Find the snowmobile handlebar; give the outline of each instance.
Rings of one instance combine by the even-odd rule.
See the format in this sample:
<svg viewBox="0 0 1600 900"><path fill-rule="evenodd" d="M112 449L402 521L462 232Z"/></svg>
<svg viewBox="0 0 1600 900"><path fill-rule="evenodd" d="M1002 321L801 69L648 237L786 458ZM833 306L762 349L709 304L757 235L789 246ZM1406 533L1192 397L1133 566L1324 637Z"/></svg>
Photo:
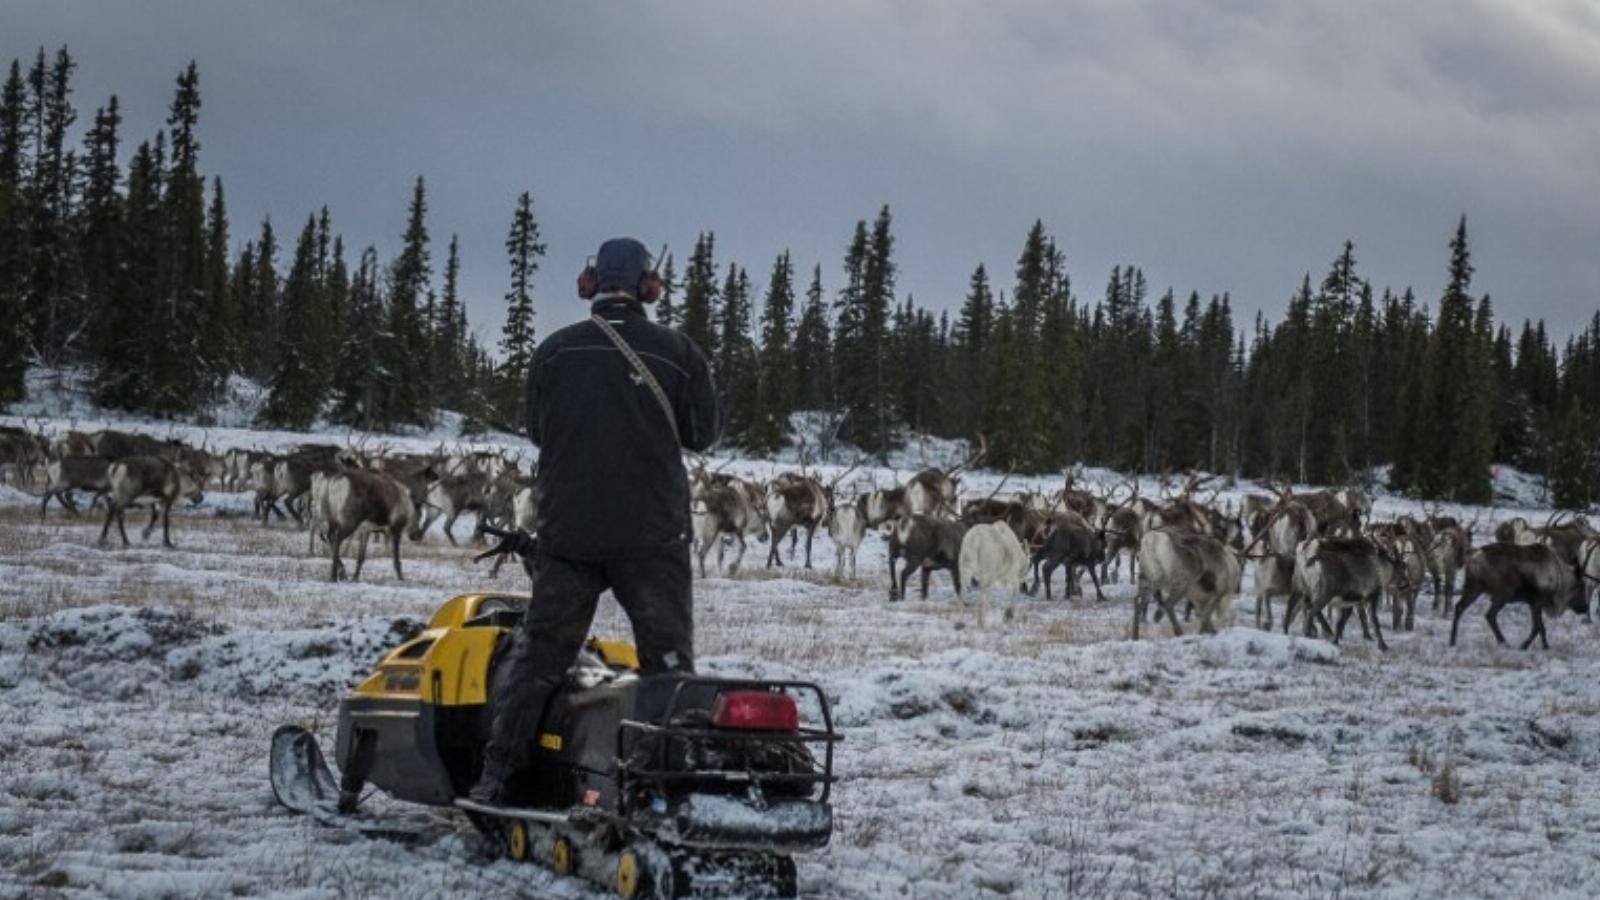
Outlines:
<svg viewBox="0 0 1600 900"><path fill-rule="evenodd" d="M516 555L526 563L532 562L537 552L538 546L537 538L519 528L506 530L484 525L482 531L497 538L499 542L496 546L475 556L474 563L506 555Z"/></svg>

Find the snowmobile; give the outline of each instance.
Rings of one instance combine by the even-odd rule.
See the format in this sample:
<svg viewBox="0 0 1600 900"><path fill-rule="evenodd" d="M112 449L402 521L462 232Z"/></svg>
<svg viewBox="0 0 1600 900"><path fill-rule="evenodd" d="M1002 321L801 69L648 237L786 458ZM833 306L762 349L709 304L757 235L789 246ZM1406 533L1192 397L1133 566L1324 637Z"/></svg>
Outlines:
<svg viewBox="0 0 1600 900"><path fill-rule="evenodd" d="M543 712L535 743L509 784L511 806L477 804L465 796L478 777L489 728L489 687L496 664L532 598L470 592L447 601L419 634L396 647L340 702L336 743L337 779L324 759L315 735L296 725L281 726L272 738L270 772L274 796L290 810L392 837L404 833L365 818L356 807L367 784L403 801L457 809L467 817L491 853L610 885L621 898L671 898L694 895L796 896L797 882L793 854L823 848L832 834L833 749L839 740L826 694L813 682L696 677L640 678L635 650L626 642L592 638ZM530 560L534 545L525 533L496 531L502 545L478 558L512 552Z"/></svg>

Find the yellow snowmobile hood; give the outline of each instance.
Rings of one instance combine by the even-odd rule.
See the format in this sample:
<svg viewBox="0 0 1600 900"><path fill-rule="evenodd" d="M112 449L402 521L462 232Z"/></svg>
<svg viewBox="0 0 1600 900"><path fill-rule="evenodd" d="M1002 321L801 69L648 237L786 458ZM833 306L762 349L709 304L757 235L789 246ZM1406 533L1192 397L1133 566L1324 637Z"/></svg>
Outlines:
<svg viewBox="0 0 1600 900"><path fill-rule="evenodd" d="M497 624L468 624L472 620L496 610L522 607L523 597L488 593L472 593L456 596L440 607L420 634L386 654L374 671L351 692L353 696L411 700L441 706L477 705L487 703L489 664L497 639L511 629ZM631 644L621 641L591 638L589 646L608 666L636 670L638 666L637 652Z"/></svg>

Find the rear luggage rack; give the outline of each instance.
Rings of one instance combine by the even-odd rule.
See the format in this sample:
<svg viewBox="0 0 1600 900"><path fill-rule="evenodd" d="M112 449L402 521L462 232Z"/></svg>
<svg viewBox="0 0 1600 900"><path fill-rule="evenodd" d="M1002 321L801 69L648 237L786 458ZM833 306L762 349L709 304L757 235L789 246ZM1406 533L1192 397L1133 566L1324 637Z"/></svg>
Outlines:
<svg viewBox="0 0 1600 900"><path fill-rule="evenodd" d="M669 784L715 781L752 787L805 785L820 786L820 795L812 798L815 802L827 802L836 779L833 773L834 745L844 738L834 730L829 701L820 686L813 682L687 678L676 683L667 708L656 723L624 718L619 725L619 758L617 762L619 782L640 781L655 784L664 794ZM822 728L802 726L792 733L727 729L673 723L689 710L688 697L706 690L717 692L745 690L772 692L790 691L815 697L822 721ZM719 746L788 744L795 745L822 745L821 764L809 772L765 772L750 770L687 770L669 765L668 749L684 741L712 742ZM620 803L630 804L633 790L621 790Z"/></svg>

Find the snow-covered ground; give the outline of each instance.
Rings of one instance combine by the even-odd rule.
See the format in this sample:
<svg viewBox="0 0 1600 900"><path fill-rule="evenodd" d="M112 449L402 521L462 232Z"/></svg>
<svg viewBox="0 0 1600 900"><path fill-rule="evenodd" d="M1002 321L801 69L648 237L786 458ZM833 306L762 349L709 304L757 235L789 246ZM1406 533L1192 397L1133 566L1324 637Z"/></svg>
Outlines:
<svg viewBox="0 0 1600 900"><path fill-rule="evenodd" d="M1219 636L1172 638L1165 623L1130 643L1130 586L1108 586L1108 603L1019 600L1013 621L979 630L939 572L930 599L888 603L883 539L869 535L856 582L832 579L833 547L819 534L814 568L760 569L767 547L753 543L743 573L697 581L697 641L703 671L816 678L832 697L846 739L838 755L837 828L831 848L799 859L803 895L853 898L1600 896L1600 668L1594 627L1568 616L1551 623L1551 651L1500 650L1475 610L1456 649L1424 596L1416 632L1391 634L1388 654L1354 637L1341 646L1253 630L1249 598ZM244 495L210 494L202 506L174 511L175 551L152 542L96 547L99 521L52 512L44 524L28 491L0 485L0 896L129 897L604 896L592 886L507 862L483 863L462 820L372 798L398 820L424 825L431 837L410 846L320 826L276 808L265 779L268 735L283 721L313 724L330 743L335 700L389 645L455 592L524 585L509 566L497 582L436 532L406 550L406 582L377 559L359 584L326 584L327 559L308 556L304 532L251 522ZM306 436L215 429L213 445L284 446ZM914 448L899 471L858 469L848 481L885 484L920 463ZM607 599L595 632L626 636L627 622ZM1511 608L1502 623L1513 640L1526 633L1527 615ZM1527 509L1453 510L1486 523ZM1002 476L974 472L965 489L987 494ZM729 469L766 476L772 463L732 460ZM1415 505L1380 496L1380 518ZM936 462L960 451L943 445L925 451ZM1044 486L1046 481L1012 478L1005 489ZM432 448L437 435L390 441Z"/></svg>

